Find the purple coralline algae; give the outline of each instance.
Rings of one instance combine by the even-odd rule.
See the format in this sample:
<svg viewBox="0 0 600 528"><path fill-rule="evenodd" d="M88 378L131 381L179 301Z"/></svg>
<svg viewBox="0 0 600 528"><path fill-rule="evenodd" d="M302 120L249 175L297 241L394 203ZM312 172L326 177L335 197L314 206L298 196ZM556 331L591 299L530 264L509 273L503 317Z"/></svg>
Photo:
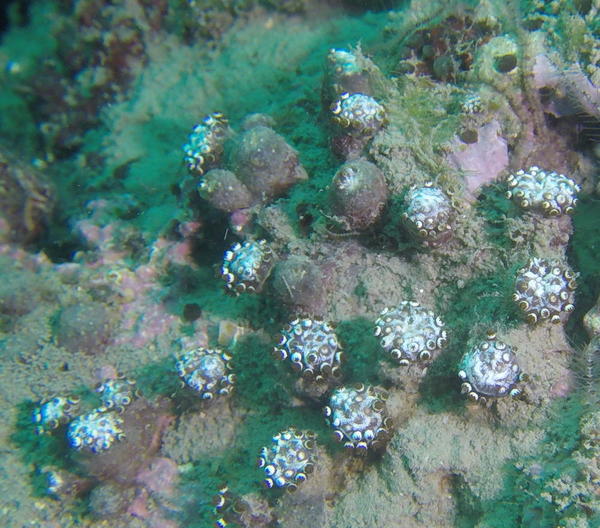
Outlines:
<svg viewBox="0 0 600 528"><path fill-rule="evenodd" d="M66 397L58 396L39 404L35 409L32 415L32 420L36 427L37 434L47 433L57 428L62 424L68 422L76 411L79 405L79 398L73 397Z"/></svg>
<svg viewBox="0 0 600 528"><path fill-rule="evenodd" d="M539 211L548 216L556 216L573 213L577 200L576 196L580 189L579 185L566 176L552 171L546 171L534 166L527 171L521 170L508 176L507 181L509 187L506 198L513 199L524 209L533 209Z"/></svg>
<svg viewBox="0 0 600 528"><path fill-rule="evenodd" d="M410 189L405 198L405 211L402 215L404 222L410 231L416 235L425 245L436 246L448 240L452 233L452 220L454 212L450 199L441 189L428 182L424 187L417 187Z"/></svg>
<svg viewBox="0 0 600 528"><path fill-rule="evenodd" d="M228 123L224 116L220 113L212 113L204 118L202 122L194 127L186 143L183 148L185 155L185 162L188 169L192 174L201 175L205 172L208 167L219 160L223 151L223 145L227 137L228 131Z"/></svg>
<svg viewBox="0 0 600 528"><path fill-rule="evenodd" d="M178 374L187 386L200 395L202 399L209 400L216 397L230 394L234 387L235 376L232 372L231 356L221 349L203 348L195 348L184 353L177 362L176 367Z"/></svg>
<svg viewBox="0 0 600 528"><path fill-rule="evenodd" d="M237 295L244 292L259 293L262 289L264 283L271 273L274 262L274 254L265 240L257 240L234 244L229 250L225 252L221 272L221 276L225 282L226 290Z"/></svg>
<svg viewBox="0 0 600 528"><path fill-rule="evenodd" d="M330 195L333 212L347 230L362 231L372 226L377 220L386 204L388 197L388 189L382 171L374 164L362 158L357 160L350 161L341 166L336 173L330 187Z"/></svg>
<svg viewBox="0 0 600 528"><path fill-rule="evenodd" d="M447 335L444 329L444 322L430 310L428 310L415 301L401 302L396 308L385 308L376 322L375 335L379 340L382 347L392 358L402 366L407 366L414 363L427 364L442 350L447 341Z"/></svg>
<svg viewBox="0 0 600 528"><path fill-rule="evenodd" d="M264 470L266 477L263 482L267 488L277 487L292 491L296 490L299 485L306 480L308 475L314 471L316 460L316 453L315 434L308 431L299 431L294 428L290 428L274 436L270 445L262 448L257 465Z"/></svg>
<svg viewBox="0 0 600 528"><path fill-rule="evenodd" d="M116 412L97 409L88 414L78 417L70 423L67 431L67 435L70 446L78 450L88 450L93 453L97 453L108 450L115 442L124 438L124 433L122 429L123 420Z"/></svg>
<svg viewBox="0 0 600 528"><path fill-rule="evenodd" d="M331 396L329 406L325 407L324 412L328 424L333 427L335 436L338 441L343 442L345 447L353 449L355 453L364 454L370 449L375 450L383 448L391 436L392 428L391 418L388 416L386 404L387 394L384 390L374 387L360 384L354 387L342 387L335 390Z"/></svg>
<svg viewBox="0 0 600 528"><path fill-rule="evenodd" d="M486 403L489 398L496 398L508 395L515 396L521 393L518 383L524 380L524 376L517 362L514 348L497 339L495 333L489 332L485 341L480 343L464 354L459 366L458 376L462 382L461 391L474 401Z"/></svg>
<svg viewBox="0 0 600 528"><path fill-rule="evenodd" d="M281 333L281 338L278 344L274 349L275 356L282 360L289 359L294 370L307 379L313 379L317 382L339 377L342 357L342 348L334 331L329 323L308 318L296 319L289 323Z"/></svg>
<svg viewBox="0 0 600 528"><path fill-rule="evenodd" d="M525 314L528 321L532 324L548 320L553 323L557 324L564 320L574 309L574 292L576 288L576 274L566 265L556 260L534 257L529 261L528 265L518 270L513 299Z"/></svg>
<svg viewBox="0 0 600 528"><path fill-rule="evenodd" d="M107 380L101 383L96 389L100 396L103 408L114 410L121 412L132 402L136 394L135 381L124 377L117 377L117 378Z"/></svg>

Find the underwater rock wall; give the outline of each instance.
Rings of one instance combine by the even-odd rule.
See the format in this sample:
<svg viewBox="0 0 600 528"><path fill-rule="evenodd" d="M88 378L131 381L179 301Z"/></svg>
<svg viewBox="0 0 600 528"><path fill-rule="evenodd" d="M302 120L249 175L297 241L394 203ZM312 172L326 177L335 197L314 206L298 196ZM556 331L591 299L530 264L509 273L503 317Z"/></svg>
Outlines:
<svg viewBox="0 0 600 528"><path fill-rule="evenodd" d="M600 292L598 269L598 43L598 2L403 2L372 13L342 2L127 2L119 6L87 1L32 3L28 23L3 34L0 138L9 155L1 157L2 223L0 309L2 436L7 480L15 483L0 500L5 526L282 526L360 527L365 526L594 526L600 515L597 493L597 333L592 309Z"/></svg>

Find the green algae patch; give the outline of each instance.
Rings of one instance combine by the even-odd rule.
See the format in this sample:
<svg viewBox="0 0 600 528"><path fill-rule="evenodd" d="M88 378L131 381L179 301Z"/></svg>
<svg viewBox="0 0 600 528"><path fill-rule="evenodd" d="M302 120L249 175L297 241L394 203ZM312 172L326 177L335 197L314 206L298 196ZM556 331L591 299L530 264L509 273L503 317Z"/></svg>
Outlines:
<svg viewBox="0 0 600 528"><path fill-rule="evenodd" d="M581 196L573 216L574 231L570 241L568 253L569 260L576 272L578 272L575 309L571 316L567 325L567 332L576 345L582 346L586 339L586 335L581 324L583 317L594 305L600 294L600 274L598 266L600 259L600 200L589 196Z"/></svg>
<svg viewBox="0 0 600 528"><path fill-rule="evenodd" d="M160 395L164 396L171 397L181 390L181 383L177 375L174 357L169 357L158 361L149 363L144 365L135 371L134 378L135 378L137 387L145 397L152 398Z"/></svg>
<svg viewBox="0 0 600 528"><path fill-rule="evenodd" d="M54 431L48 434L36 434L34 425L31 420L36 404L30 401L24 401L17 405L17 418L14 431L10 438L24 464L34 469L30 474L31 484L36 497L48 496L48 482L43 473L46 468L57 468L72 471L73 466L68 445L66 439L66 426L60 426Z"/></svg>
<svg viewBox="0 0 600 528"><path fill-rule="evenodd" d="M342 367L345 383L351 383L355 382L377 384L379 380L378 371L378 364L381 357L380 346L376 338L373 334L373 322L365 318L356 318L351 320L341 322L336 329L336 333L339 337L344 347L344 363Z"/></svg>
<svg viewBox="0 0 600 528"><path fill-rule="evenodd" d="M236 375L236 397L242 404L250 406L263 406L268 403L269 407L286 407L289 398L289 394L286 387L290 381L289 376L282 376L275 364L272 354L273 343L255 335L251 335L242 339L234 348L233 353L234 371Z"/></svg>
<svg viewBox="0 0 600 528"><path fill-rule="evenodd" d="M508 249L513 248L514 244L507 234L506 225L506 218L517 218L520 212L514 202L506 198L506 189L497 184L493 184L482 187L476 205L476 210L485 220L485 229L490 241L502 249Z"/></svg>
<svg viewBox="0 0 600 528"><path fill-rule="evenodd" d="M592 509L588 510L579 493L584 489L580 463L574 456L575 452L580 446L580 421L584 410L577 395L556 401L552 409L554 418L548 421L545 438L539 456L525 458L509 464L505 468L504 490L498 497L483 504L485 513L481 524L491 528L511 528L515 526L529 526L539 528L551 526L568 526L572 524L558 524L569 519L586 519L588 514L592 514ZM590 522L589 526L597 526L598 514L594 515L595 522L591 516L586 522ZM576 523L572 526L581 526Z"/></svg>

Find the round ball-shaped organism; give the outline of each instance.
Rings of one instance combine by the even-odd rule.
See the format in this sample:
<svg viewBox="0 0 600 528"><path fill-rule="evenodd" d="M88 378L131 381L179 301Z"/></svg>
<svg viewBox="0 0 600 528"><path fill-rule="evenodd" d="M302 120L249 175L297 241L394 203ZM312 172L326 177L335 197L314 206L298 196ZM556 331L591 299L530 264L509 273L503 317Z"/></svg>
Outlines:
<svg viewBox="0 0 600 528"><path fill-rule="evenodd" d="M488 398L495 398L508 395L517 396L521 391L517 386L523 379L523 375L517 362L514 348L501 341L497 340L495 333L489 333L486 340L480 343L465 354L460 362L458 375L462 382L461 392L473 400L485 403Z"/></svg>
<svg viewBox="0 0 600 528"><path fill-rule="evenodd" d="M309 259L305 257L292 255L286 260L276 265L273 276L273 288L279 300L291 309L293 313L310 314L314 316L324 313L327 298L326 291L326 281L323 275L323 271Z"/></svg>
<svg viewBox="0 0 600 528"><path fill-rule="evenodd" d="M573 180L564 175L551 171L546 171L534 166L527 171L519 170L516 174L512 174L507 177L508 190L507 197L512 199L524 209L534 209L548 216L556 216L573 213L577 200L576 195L581 189Z"/></svg>
<svg viewBox="0 0 600 528"><path fill-rule="evenodd" d="M112 446L115 441L119 441L125 436L122 428L123 420L116 412L99 409L87 414L79 417L72 421L69 426L67 431L67 435L70 446L78 450L88 450L94 453L108 450Z"/></svg>
<svg viewBox="0 0 600 528"><path fill-rule="evenodd" d="M369 72L363 66L358 56L354 53L350 51L341 49L330 49L327 58L327 62L323 85L323 102L327 107L343 93L352 93L371 94L371 84Z"/></svg>
<svg viewBox="0 0 600 528"><path fill-rule="evenodd" d="M308 318L294 320L282 331L280 342L274 349L274 353L277 358L284 360L289 359L293 368L307 378L317 381L324 381L330 378L338 378L340 374L340 367L342 355L341 346L331 325L325 322Z"/></svg>
<svg viewBox="0 0 600 528"><path fill-rule="evenodd" d="M36 427L36 434L47 433L57 428L62 424L68 422L76 411L79 405L79 398L73 397L66 397L58 396L42 402L35 408L32 416L32 420Z"/></svg>
<svg viewBox="0 0 600 528"><path fill-rule="evenodd" d="M290 428L274 436L270 445L262 448L259 458L258 466L264 470L266 477L263 482L267 488L275 487L285 488L289 491L294 491L307 477L314 469L316 461L316 446L314 433L306 431L300 431Z"/></svg>
<svg viewBox="0 0 600 528"><path fill-rule="evenodd" d="M334 214L339 218L344 227L348 230L362 231L373 225L379 217L388 200L388 189L383 174L376 165L364 159L358 159L344 164L339 168L334 177L330 189L330 197Z"/></svg>
<svg viewBox="0 0 600 528"><path fill-rule="evenodd" d="M528 265L518 270L513 298L526 315L527 321L533 324L543 321L548 321L558 324L568 316L574 309L574 292L576 288L576 274L566 265L558 261L534 257L529 261Z"/></svg>
<svg viewBox="0 0 600 528"><path fill-rule="evenodd" d="M428 246L435 246L441 244L450 238L452 231L451 223L454 212L449 197L439 188L428 182L424 187L414 187L405 196L405 211L402 216L409 230Z"/></svg>
<svg viewBox="0 0 600 528"><path fill-rule="evenodd" d="M223 145L227 137L228 131L228 123L226 118L220 113L212 113L204 118L202 122L194 127L186 143L183 148L185 155L185 162L188 169L191 173L199 175L203 174L210 165L219 160L223 151Z"/></svg>
<svg viewBox="0 0 600 528"><path fill-rule="evenodd" d="M221 276L226 281L226 290L237 295L244 292L256 293L260 292L273 267L274 261L273 252L265 240L257 240L234 244L225 254L221 271Z"/></svg>
<svg viewBox="0 0 600 528"><path fill-rule="evenodd" d="M232 152L234 170L238 178L249 190L258 201L266 202L272 198L282 195L292 186L299 181L307 179L308 175L299 160L297 151L287 143L283 137L267 126L257 125L244 132Z"/></svg>
<svg viewBox="0 0 600 528"><path fill-rule="evenodd" d="M399 304L397 308L385 308L376 322L375 336L379 338L382 348L391 355L394 360L404 367L414 363L427 365L442 350L446 343L447 337L443 321L430 310L423 308L418 302L406 301Z"/></svg>
<svg viewBox="0 0 600 528"><path fill-rule="evenodd" d="M391 436L392 426L385 402L387 398L387 393L381 389L361 384L355 387L342 387L334 391L331 397L329 406L324 409L327 422L333 427L335 436L339 442L344 442L344 446L354 450L357 454L365 454L368 449L376 450L383 448Z"/></svg>
<svg viewBox="0 0 600 528"><path fill-rule="evenodd" d="M202 348L196 348L186 352L177 360L176 367L179 375L187 386L191 388L203 398L207 400L219 396L227 395L232 391L236 376L232 373L231 356L220 349Z"/></svg>
<svg viewBox="0 0 600 528"><path fill-rule="evenodd" d="M212 205L219 210L230 213L239 209L250 207L254 202L254 198L246 186L241 182L233 172L221 169L213 169L205 173L198 185L198 193Z"/></svg>
<svg viewBox="0 0 600 528"><path fill-rule="evenodd" d="M131 403L136 395L136 381L123 377L107 380L97 386L96 391L100 394L102 405L105 409L114 409L121 412Z"/></svg>
<svg viewBox="0 0 600 528"><path fill-rule="evenodd" d="M369 95L358 93L352 94L345 92L332 106L333 121L342 128L354 133L364 136L372 136L382 127L385 121L386 115L384 107Z"/></svg>

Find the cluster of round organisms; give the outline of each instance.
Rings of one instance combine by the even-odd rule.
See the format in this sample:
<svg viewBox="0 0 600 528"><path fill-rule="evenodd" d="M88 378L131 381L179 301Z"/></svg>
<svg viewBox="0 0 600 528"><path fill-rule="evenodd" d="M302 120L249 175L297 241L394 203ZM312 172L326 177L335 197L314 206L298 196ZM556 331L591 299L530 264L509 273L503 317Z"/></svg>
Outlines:
<svg viewBox="0 0 600 528"><path fill-rule="evenodd" d="M67 432L67 436L70 446L78 450L88 450L93 453L97 453L108 450L112 446L114 442L123 439L125 435L122 429L123 420L116 412L110 411L103 411L99 409L78 417L70 423Z"/></svg>
<svg viewBox="0 0 600 528"><path fill-rule="evenodd" d="M124 377L117 377L119 378L110 379L102 383L95 389L100 395L103 409L112 409L121 412L132 402L136 394L135 381Z"/></svg>
<svg viewBox="0 0 600 528"><path fill-rule="evenodd" d="M342 354L341 346L333 329L329 323L308 318L292 320L281 333L280 343L274 348L274 355L281 360L289 359L295 371L301 373L303 377L314 380L318 382L339 377Z"/></svg>
<svg viewBox="0 0 600 528"><path fill-rule="evenodd" d="M384 107L380 104L371 96L359 93L351 94L347 92L342 94L338 100L332 105L333 121L344 129L348 129L351 132L366 136L374 135L384 124L386 115Z"/></svg>
<svg viewBox="0 0 600 528"><path fill-rule="evenodd" d="M342 387L337 389L332 393L329 406L325 407L324 411L328 424L333 427L335 436L338 441L343 442L345 447L352 449L359 454L366 454L368 449L376 450L382 448L387 442L391 434L392 425L385 402L388 394L383 390L375 387L360 384L355 387Z"/></svg>
<svg viewBox="0 0 600 528"><path fill-rule="evenodd" d="M223 149L223 144L226 138L228 130L228 123L226 118L220 113L212 113L204 118L202 122L194 127L186 143L183 148L185 155L185 162L188 169L192 174L202 175L205 171L208 165L218 160L222 153Z"/></svg>
<svg viewBox="0 0 600 528"><path fill-rule="evenodd" d="M517 396L521 391L518 387L519 382L524 381L524 376L517 362L515 351L512 347L501 341L497 340L495 333L490 332L484 341L475 346L464 355L459 366L459 377L462 382L461 393L466 394L471 400L486 403L489 398L496 398L508 395Z"/></svg>
<svg viewBox="0 0 600 528"><path fill-rule="evenodd" d="M177 372L187 386L191 388L205 400L209 400L215 397L229 394L233 389L236 376L232 373L231 356L219 348L195 348L184 353L176 363Z"/></svg>
<svg viewBox="0 0 600 528"><path fill-rule="evenodd" d="M538 210L548 216L556 216L572 213L577 202L577 194L581 189L573 180L564 175L551 171L546 171L534 166L527 171L519 170L516 174L512 174L507 177L507 182L509 189L506 194L509 199L513 198L522 208Z"/></svg>
<svg viewBox="0 0 600 528"><path fill-rule="evenodd" d="M428 182L424 187L415 187L409 190L405 198L405 211L402 215L403 219L409 230L417 235L427 245L435 246L445 241L450 237L452 230L451 222L453 215L453 208L449 197L439 188Z"/></svg>
<svg viewBox="0 0 600 528"><path fill-rule="evenodd" d="M561 322L561 316L567 315L574 310L574 292L576 288L576 275L570 268L559 261L534 257L529 261L528 265L518 270L513 298L526 315L527 321L533 324L548 320L553 323L557 324Z"/></svg>
<svg viewBox="0 0 600 528"><path fill-rule="evenodd" d="M226 290L237 295L244 292L256 293L260 292L264 283L272 271L274 260L273 252L265 240L257 240L234 244L225 254L221 271L221 276L225 282Z"/></svg>
<svg viewBox="0 0 600 528"><path fill-rule="evenodd" d="M259 467L264 470L266 477L263 482L267 488L277 487L292 491L296 490L298 485L306 480L307 476L314 471L316 460L316 453L315 434L307 431L300 431L290 428L274 436L270 445L262 448L259 458Z"/></svg>
<svg viewBox="0 0 600 528"><path fill-rule="evenodd" d="M443 328L445 323L430 310L423 307L416 301L406 301L401 303L394 309L385 308L376 321L375 334L378 338L383 349L390 354L392 358L402 366L406 366L416 363L427 364L442 350L447 341L447 333Z"/></svg>
<svg viewBox="0 0 600 528"><path fill-rule="evenodd" d="M58 396L42 403L34 410L32 417L33 422L36 427L36 433L41 434L49 432L57 428L61 425L69 421L77 409L79 403L79 399L74 397L66 397Z"/></svg>

